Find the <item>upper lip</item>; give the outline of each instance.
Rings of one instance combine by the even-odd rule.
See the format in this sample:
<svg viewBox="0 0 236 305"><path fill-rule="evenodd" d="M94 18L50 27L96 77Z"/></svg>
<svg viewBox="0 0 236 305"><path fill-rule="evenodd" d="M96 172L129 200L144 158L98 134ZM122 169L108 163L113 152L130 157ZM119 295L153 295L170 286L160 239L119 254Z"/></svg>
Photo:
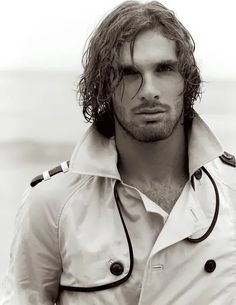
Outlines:
<svg viewBox="0 0 236 305"><path fill-rule="evenodd" d="M152 114L164 112L166 111L162 108L144 108L139 110L135 113L140 114Z"/></svg>

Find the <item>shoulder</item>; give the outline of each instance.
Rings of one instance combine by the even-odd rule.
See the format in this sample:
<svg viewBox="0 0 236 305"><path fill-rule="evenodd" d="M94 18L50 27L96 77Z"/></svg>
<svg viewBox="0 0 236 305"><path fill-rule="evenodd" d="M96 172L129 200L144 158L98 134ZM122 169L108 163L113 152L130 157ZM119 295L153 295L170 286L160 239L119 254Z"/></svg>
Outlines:
<svg viewBox="0 0 236 305"><path fill-rule="evenodd" d="M234 167L236 167L236 160L235 156L225 151L220 157L219 157L221 161L227 165Z"/></svg>
<svg viewBox="0 0 236 305"><path fill-rule="evenodd" d="M70 172L69 167L69 161L65 161L49 170L42 171L44 172L38 175L31 180L30 186L24 199L22 205L27 214L31 216L32 218L39 219L39 217L47 219L51 219L56 224L59 220L59 218L64 207L67 203L73 194L80 189L81 185L89 179L89 176L82 175L75 173Z"/></svg>
<svg viewBox="0 0 236 305"><path fill-rule="evenodd" d="M45 196L49 195L51 196L55 195L57 199L57 197L63 198L64 197L58 194L61 192L64 194L68 194L73 192L74 188L79 187L80 183L90 177L86 175L82 175L78 173L71 172L69 167L70 161L65 161L60 164L56 166L49 170L46 170L32 179L30 183L31 188L32 192L44 194Z"/></svg>
<svg viewBox="0 0 236 305"><path fill-rule="evenodd" d="M76 197L83 185L86 185L91 176L80 175L76 173L72 173L68 170L63 170L63 166L59 165L41 175L38 175L36 178L32 179L31 185L24 194L20 206L18 207L15 219L15 236L17 236L17 246L24 241L29 241L34 243L34 238L43 243L49 248L52 244L55 250L58 244L60 222L64 209L70 201L74 194ZM81 197L82 199L82 194L76 201L77 204ZM82 205L78 205L80 212Z"/></svg>
<svg viewBox="0 0 236 305"><path fill-rule="evenodd" d="M209 169L214 175L217 180L227 186L233 189L234 190L236 190L236 159L234 154L225 151L222 155L207 164L207 166Z"/></svg>

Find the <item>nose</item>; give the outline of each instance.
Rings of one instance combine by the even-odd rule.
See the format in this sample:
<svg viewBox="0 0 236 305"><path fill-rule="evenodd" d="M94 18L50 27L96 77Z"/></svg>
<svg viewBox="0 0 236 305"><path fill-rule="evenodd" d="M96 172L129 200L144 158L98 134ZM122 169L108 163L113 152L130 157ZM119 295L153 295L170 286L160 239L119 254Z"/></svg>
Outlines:
<svg viewBox="0 0 236 305"><path fill-rule="evenodd" d="M142 87L141 85L139 96L141 100L151 101L154 99L159 99L160 97L160 90L158 82L156 81L154 76L152 75L145 75L147 76L143 76L142 83Z"/></svg>

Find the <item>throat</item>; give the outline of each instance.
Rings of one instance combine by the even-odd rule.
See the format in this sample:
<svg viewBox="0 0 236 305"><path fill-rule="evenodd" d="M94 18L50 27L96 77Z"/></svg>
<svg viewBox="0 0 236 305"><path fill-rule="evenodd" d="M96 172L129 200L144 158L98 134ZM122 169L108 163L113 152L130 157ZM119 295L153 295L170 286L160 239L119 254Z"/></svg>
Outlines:
<svg viewBox="0 0 236 305"><path fill-rule="evenodd" d="M188 159L188 139L184 127L184 125L179 123L171 135L163 140L147 143L142 142L131 139L121 130L118 128L115 135L117 151L118 151L118 169L123 182L136 188L157 204L168 213L170 212L181 194L184 187L189 178Z"/></svg>

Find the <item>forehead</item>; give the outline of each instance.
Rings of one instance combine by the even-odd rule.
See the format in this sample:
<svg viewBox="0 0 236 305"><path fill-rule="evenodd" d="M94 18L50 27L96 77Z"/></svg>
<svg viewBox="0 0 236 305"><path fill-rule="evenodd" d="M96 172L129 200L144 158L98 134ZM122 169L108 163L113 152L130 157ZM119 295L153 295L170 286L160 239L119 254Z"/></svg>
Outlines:
<svg viewBox="0 0 236 305"><path fill-rule="evenodd" d="M139 66L146 65L163 61L168 60L172 60L177 61L176 50L176 45L175 41L166 38L160 31L156 30L147 30L149 31L142 32L137 36L134 43L134 47L133 58L135 65ZM132 64L132 61L130 49L130 43L126 41L120 50L120 64L124 65L128 65Z"/></svg>

